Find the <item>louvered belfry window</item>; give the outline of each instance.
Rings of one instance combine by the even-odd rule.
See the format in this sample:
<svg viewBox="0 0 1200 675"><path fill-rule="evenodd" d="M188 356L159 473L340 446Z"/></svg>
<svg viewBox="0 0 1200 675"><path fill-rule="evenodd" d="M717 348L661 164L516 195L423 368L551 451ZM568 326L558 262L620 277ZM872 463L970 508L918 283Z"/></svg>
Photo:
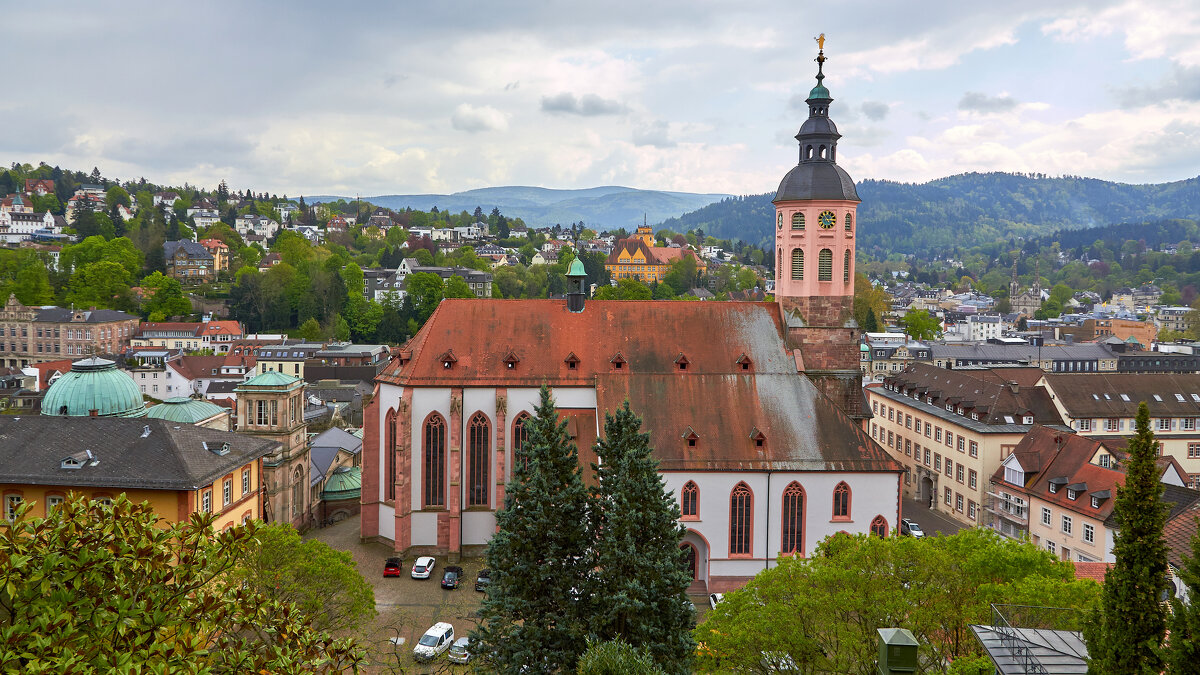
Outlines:
<svg viewBox="0 0 1200 675"><path fill-rule="evenodd" d="M793 250L791 261L791 278L794 280L804 280L804 253L803 249L798 248Z"/></svg>
<svg viewBox="0 0 1200 675"><path fill-rule="evenodd" d="M829 249L822 249L819 254L818 267L818 281L832 281L832 251Z"/></svg>

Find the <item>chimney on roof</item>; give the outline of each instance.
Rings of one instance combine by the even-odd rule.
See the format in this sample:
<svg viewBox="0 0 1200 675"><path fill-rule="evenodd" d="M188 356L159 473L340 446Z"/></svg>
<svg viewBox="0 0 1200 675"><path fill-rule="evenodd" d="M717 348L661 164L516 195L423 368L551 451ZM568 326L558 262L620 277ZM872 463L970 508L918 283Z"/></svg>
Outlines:
<svg viewBox="0 0 1200 675"><path fill-rule="evenodd" d="M1019 394L1019 384L1014 381L1010 381L1007 383L1009 388L1013 394Z"/></svg>

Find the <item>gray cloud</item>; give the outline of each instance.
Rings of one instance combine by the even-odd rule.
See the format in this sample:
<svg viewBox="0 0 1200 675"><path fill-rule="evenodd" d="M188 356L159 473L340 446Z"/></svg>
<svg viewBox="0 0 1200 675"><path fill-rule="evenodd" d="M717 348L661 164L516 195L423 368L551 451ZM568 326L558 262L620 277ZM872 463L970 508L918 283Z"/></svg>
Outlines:
<svg viewBox="0 0 1200 675"><path fill-rule="evenodd" d="M669 124L661 119L634 129L632 139L635 144L641 146L651 146L661 148L666 148L673 147L677 144L669 136Z"/></svg>
<svg viewBox="0 0 1200 675"><path fill-rule="evenodd" d="M1114 90L1115 97L1123 108L1134 108L1157 103L1166 100L1174 100L1191 101L1200 100L1200 68L1191 68L1175 66L1172 72L1154 85L1122 88Z"/></svg>
<svg viewBox="0 0 1200 675"><path fill-rule="evenodd" d="M588 94L578 97L568 91L554 96L541 98L541 109L545 112L571 114L583 116L594 116L619 114L625 112L626 108L618 102L602 98L594 94Z"/></svg>
<svg viewBox="0 0 1200 675"><path fill-rule="evenodd" d="M503 130L507 128L507 120L503 113L489 106L476 107L468 104L460 104L455 110L451 118L452 125L454 129L473 133L483 131Z"/></svg>
<svg viewBox="0 0 1200 675"><path fill-rule="evenodd" d="M864 101L861 105L861 109L864 115L869 119L873 121L881 121L887 117L890 107L887 103L874 101Z"/></svg>
<svg viewBox="0 0 1200 675"><path fill-rule="evenodd" d="M1005 112L1015 109L1018 102L1009 95L992 97L979 92L966 92L958 104L958 109L983 113L992 113Z"/></svg>

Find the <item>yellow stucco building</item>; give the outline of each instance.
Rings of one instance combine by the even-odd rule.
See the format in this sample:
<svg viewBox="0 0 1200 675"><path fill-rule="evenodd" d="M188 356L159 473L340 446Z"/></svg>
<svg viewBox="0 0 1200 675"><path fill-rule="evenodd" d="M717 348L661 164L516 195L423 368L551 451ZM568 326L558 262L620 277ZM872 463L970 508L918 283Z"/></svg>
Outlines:
<svg viewBox="0 0 1200 675"><path fill-rule="evenodd" d="M706 263L689 248L654 247L654 238L650 227L644 225L638 227L634 236L617 242L605 265L612 279L635 278L647 283L661 281L671 269L671 265L686 255L693 257L696 261L698 273L702 275L706 272Z"/></svg>

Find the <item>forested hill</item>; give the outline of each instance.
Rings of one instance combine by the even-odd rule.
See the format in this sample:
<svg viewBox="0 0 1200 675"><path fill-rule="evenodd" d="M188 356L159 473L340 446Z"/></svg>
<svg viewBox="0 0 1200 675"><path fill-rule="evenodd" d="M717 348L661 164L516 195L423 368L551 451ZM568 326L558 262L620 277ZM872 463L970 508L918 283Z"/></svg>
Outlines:
<svg viewBox="0 0 1200 675"><path fill-rule="evenodd" d="M1079 177L1062 177L1001 173L968 173L919 184L866 180L857 183L860 198L858 248L880 258L889 253L940 252L1017 236L1034 237L1061 230L1089 228L1117 223L1200 217L1200 178L1161 184L1132 185ZM701 230L718 238L739 239L759 246L773 243L773 193L729 198L662 223L661 227L676 231Z"/></svg>

